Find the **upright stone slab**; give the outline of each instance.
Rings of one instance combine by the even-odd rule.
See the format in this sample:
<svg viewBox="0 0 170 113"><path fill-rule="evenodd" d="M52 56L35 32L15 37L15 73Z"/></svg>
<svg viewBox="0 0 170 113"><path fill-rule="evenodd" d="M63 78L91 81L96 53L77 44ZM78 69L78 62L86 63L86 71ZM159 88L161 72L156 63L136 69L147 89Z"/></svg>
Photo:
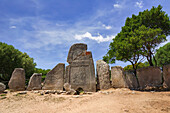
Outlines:
<svg viewBox="0 0 170 113"><path fill-rule="evenodd" d="M110 84L111 86L110 82L109 67L109 65L105 62L102 60L98 60L96 63L97 78L97 87L100 89L108 89L111 87Z"/></svg>
<svg viewBox="0 0 170 113"><path fill-rule="evenodd" d="M42 89L47 90L63 90L64 80L65 66L65 64L61 63L58 64L58 65L54 67L51 71L47 73L44 83L44 85Z"/></svg>
<svg viewBox="0 0 170 113"><path fill-rule="evenodd" d="M113 66L115 67L111 67L111 73L112 87L117 88L127 88L128 87L126 82L126 78L125 77L123 68L119 66Z"/></svg>
<svg viewBox="0 0 170 113"><path fill-rule="evenodd" d="M8 84L10 90L11 88L11 91L20 91L25 90L25 72L23 68L15 68L15 69L12 74L12 75Z"/></svg>
<svg viewBox="0 0 170 113"><path fill-rule="evenodd" d="M29 83L27 89L28 90L41 90L41 82L42 76L41 78L42 74L43 73L34 73L30 78Z"/></svg>
<svg viewBox="0 0 170 113"><path fill-rule="evenodd" d="M170 63L169 65L165 65L163 68L163 74L164 82L164 86L165 84L167 88L170 89Z"/></svg>
<svg viewBox="0 0 170 113"><path fill-rule="evenodd" d="M145 89L147 86L150 87L157 87L161 86L162 80L161 71L159 67L155 67L149 66L150 67L146 67L139 69L137 69L137 74L139 82L140 87L141 89Z"/></svg>
<svg viewBox="0 0 170 113"><path fill-rule="evenodd" d="M6 88L6 86L2 83L0 81L0 93L3 93Z"/></svg>
<svg viewBox="0 0 170 113"><path fill-rule="evenodd" d="M70 49L68 54L67 61L69 64L66 69L66 73L65 78L68 80L66 80L71 86L74 90L81 88L85 91L92 91L92 92L96 91L96 83L95 76L94 65L92 57L92 54L93 53L85 51L87 50L87 45L85 44L80 43L72 45Z"/></svg>
<svg viewBox="0 0 170 113"><path fill-rule="evenodd" d="M137 89L139 87L139 83L138 85L137 79L134 73L130 71L125 71L125 76L127 85L129 89Z"/></svg>

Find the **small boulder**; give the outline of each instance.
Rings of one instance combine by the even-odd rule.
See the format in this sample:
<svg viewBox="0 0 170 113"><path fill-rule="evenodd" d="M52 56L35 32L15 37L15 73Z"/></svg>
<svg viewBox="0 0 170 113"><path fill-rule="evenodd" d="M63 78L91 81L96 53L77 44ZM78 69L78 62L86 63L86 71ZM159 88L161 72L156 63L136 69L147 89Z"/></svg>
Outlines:
<svg viewBox="0 0 170 113"><path fill-rule="evenodd" d="M0 93L3 93L5 91L6 87L3 83L0 82Z"/></svg>
<svg viewBox="0 0 170 113"><path fill-rule="evenodd" d="M69 83L65 83L64 86L65 91L70 91L71 89L71 85Z"/></svg>
<svg viewBox="0 0 170 113"><path fill-rule="evenodd" d="M71 90L66 93L66 94L71 95L75 95L76 93L77 92L73 89L71 89Z"/></svg>

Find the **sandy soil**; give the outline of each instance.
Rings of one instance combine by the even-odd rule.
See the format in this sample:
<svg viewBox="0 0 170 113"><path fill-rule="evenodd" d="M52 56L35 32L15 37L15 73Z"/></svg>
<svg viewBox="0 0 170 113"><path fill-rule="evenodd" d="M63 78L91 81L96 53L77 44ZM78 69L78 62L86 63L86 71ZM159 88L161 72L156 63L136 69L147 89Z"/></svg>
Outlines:
<svg viewBox="0 0 170 113"><path fill-rule="evenodd" d="M10 93L5 96L8 97L4 99L3 100L4 96L0 96L0 113L170 113L170 92L148 92L132 91L128 89L110 89L108 90L102 91L91 94L82 95L78 96L69 95L65 95L49 94L41 95L38 93L34 94L36 93L28 92L27 94L21 95L16 95L16 92Z"/></svg>

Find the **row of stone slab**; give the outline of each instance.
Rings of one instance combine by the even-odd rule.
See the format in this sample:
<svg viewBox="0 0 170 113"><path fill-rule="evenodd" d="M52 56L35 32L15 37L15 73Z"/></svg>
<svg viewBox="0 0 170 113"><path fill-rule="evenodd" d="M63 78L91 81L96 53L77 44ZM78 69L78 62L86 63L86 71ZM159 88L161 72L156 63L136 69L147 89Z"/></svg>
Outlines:
<svg viewBox="0 0 170 113"><path fill-rule="evenodd" d="M170 89L170 65L165 65L163 68L163 74L161 71L159 67L153 67L151 66L142 68L137 70L136 75L132 72L128 71L124 71L124 70L122 67L118 66L111 67L111 76L110 78L109 69L109 65L103 61L102 60L98 60L96 64L97 64L96 69L97 67L97 89L107 89L111 87L118 88L126 88L143 90L151 88L158 88L163 86L164 88L169 89ZM111 77L111 81L110 79Z"/></svg>
<svg viewBox="0 0 170 113"><path fill-rule="evenodd" d="M136 89L141 88L139 89L144 89L149 86L150 87L158 87L162 86L162 82L167 88L170 88L170 65L168 65L164 66L163 71L163 79L162 78L162 74L160 68L156 67L151 67L142 68L137 70L137 77L135 76L133 72L124 71L122 67L119 66L111 67L111 76L110 78L109 66L107 63L102 60L98 60L96 63L97 81L97 89L101 90L102 89L108 89L112 87L117 88L125 88ZM28 85L27 90L41 90L39 89L51 90L55 89L56 90L63 90L64 84L64 79L65 65L60 63L52 70L47 74L43 87L42 88L41 82L41 78L42 74L36 73L34 73L31 77ZM13 72L10 80L8 84L9 88L13 91L20 91L25 90L25 73L24 69L20 68L16 68ZM162 80L164 79L164 83Z"/></svg>
<svg viewBox="0 0 170 113"><path fill-rule="evenodd" d="M8 84L10 90L13 91L21 91L25 90L25 70L22 68L15 68L15 69L12 74L12 75ZM28 85L27 90L40 90L42 88L41 86L41 82L42 76L41 78L42 74L40 73L34 73L31 77Z"/></svg>

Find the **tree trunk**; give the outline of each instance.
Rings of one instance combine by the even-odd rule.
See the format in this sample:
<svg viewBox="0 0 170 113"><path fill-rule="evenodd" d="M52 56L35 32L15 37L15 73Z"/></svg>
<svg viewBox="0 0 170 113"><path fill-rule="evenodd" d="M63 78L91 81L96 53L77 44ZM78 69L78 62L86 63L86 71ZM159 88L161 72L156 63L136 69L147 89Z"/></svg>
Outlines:
<svg viewBox="0 0 170 113"><path fill-rule="evenodd" d="M137 75L137 71L136 73L137 69L137 65L135 66L132 62L133 68L133 72L135 76L137 81L138 87L140 87L139 81Z"/></svg>
<svg viewBox="0 0 170 113"><path fill-rule="evenodd" d="M147 58L148 62L149 62L150 66L154 66L152 60L152 53L153 52L149 51L149 56L148 57L150 58Z"/></svg>

